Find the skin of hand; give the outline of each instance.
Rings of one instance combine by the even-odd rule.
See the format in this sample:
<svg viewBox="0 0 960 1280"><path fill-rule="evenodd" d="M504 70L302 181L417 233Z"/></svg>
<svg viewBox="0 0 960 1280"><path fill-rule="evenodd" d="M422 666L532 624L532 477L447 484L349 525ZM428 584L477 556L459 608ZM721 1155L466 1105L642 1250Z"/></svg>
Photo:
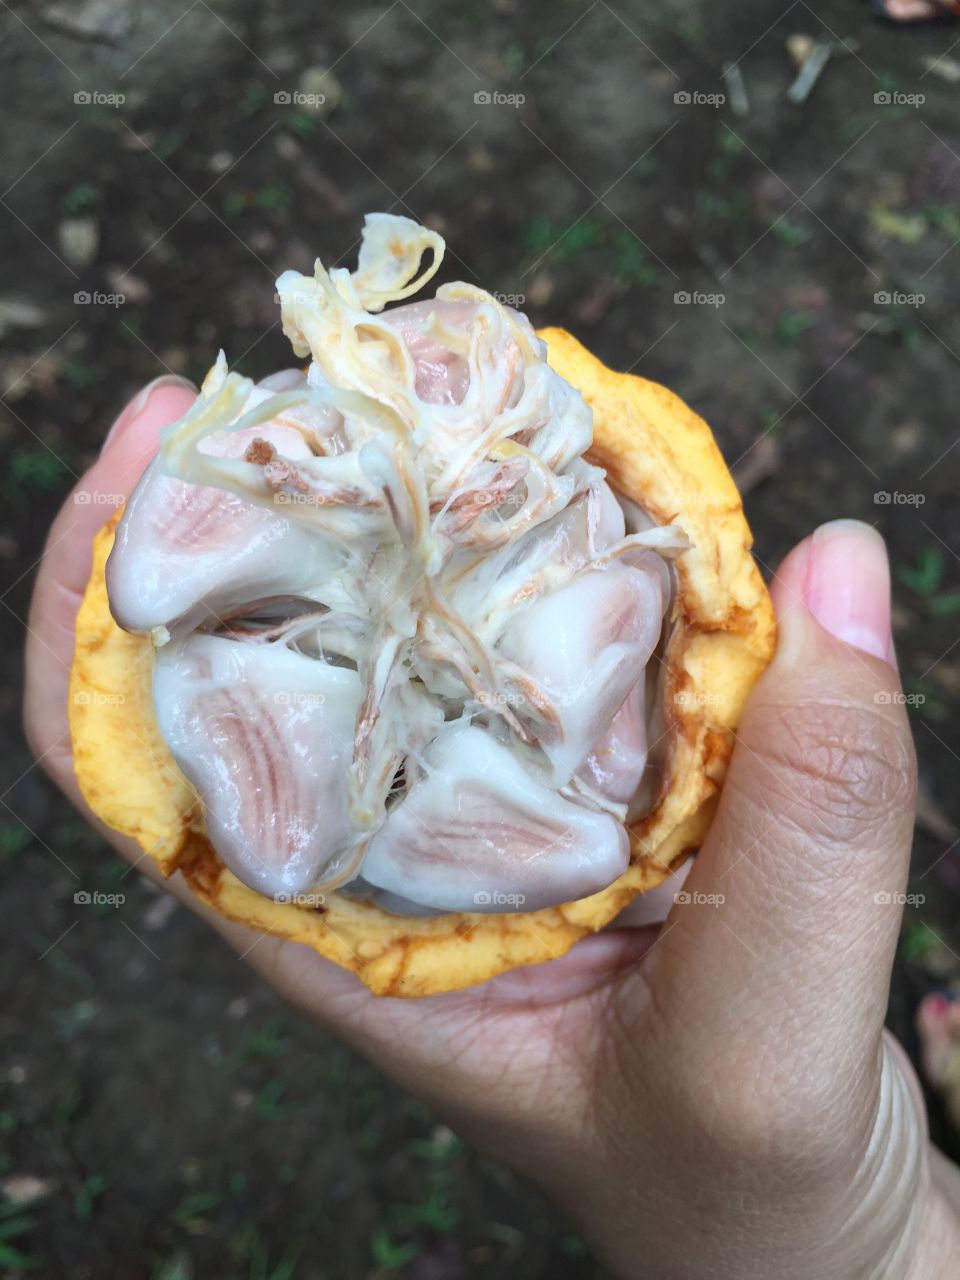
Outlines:
<svg viewBox="0 0 960 1280"><path fill-rule="evenodd" d="M730 1280L889 1280L953 1276L960 1251L960 1172L929 1146L920 1090L908 1061L882 1029L914 822L914 756L890 639L890 576L882 539L866 525L840 520L820 529L790 553L772 585L781 633L776 658L750 697L714 825L664 923L607 929L546 966L512 971L477 988L418 1001L376 999L353 977L301 946L235 926L199 904L176 876L166 886L222 935L283 997L425 1101L469 1139L514 1167L563 1207L611 1271L624 1277ZM184 413L196 391L179 379L151 383L120 415L104 448L52 525L29 618L25 710L27 739L53 780L121 853L160 879L138 847L96 823L80 797L71 760L66 708L75 616L90 570L92 537L104 518L101 494L129 494L157 446L160 429Z"/></svg>

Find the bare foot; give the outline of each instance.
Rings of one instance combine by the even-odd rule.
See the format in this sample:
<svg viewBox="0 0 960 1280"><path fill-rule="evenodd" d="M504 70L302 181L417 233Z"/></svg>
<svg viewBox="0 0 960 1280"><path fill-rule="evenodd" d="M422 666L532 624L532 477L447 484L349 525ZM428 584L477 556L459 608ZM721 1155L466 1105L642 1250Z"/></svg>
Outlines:
<svg viewBox="0 0 960 1280"><path fill-rule="evenodd" d="M955 6L942 0L876 0L873 7L875 12L891 21L905 24L929 21L943 18L949 12L956 14Z"/></svg>
<svg viewBox="0 0 960 1280"><path fill-rule="evenodd" d="M960 1002L940 992L925 996L917 1010L915 1024L921 1043L921 1059L924 1073L930 1085L942 1094L947 1111L955 1126L960 1130Z"/></svg>

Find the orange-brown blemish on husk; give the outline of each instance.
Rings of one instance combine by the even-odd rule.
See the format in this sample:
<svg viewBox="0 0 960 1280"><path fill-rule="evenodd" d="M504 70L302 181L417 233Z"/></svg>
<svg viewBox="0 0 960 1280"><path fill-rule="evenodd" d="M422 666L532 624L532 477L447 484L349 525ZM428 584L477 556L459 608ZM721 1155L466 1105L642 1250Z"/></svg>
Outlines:
<svg viewBox="0 0 960 1280"><path fill-rule="evenodd" d="M692 544L676 561L678 604L662 658L668 670L664 693L669 738L661 793L647 816L631 824L631 866L616 882L590 898L536 912L498 915L461 913L422 918L394 916L371 904L330 893L324 908L272 901L245 886L223 866L204 834L201 806L162 740L154 718L150 684L154 651L148 639L121 631L110 614L104 574L117 516L96 536L91 577L78 615L70 701L70 722L77 778L89 806L107 825L136 840L167 876L179 870L197 896L233 921L301 943L356 974L375 994L414 997L463 988L513 967L560 957L581 937L606 925L636 896L663 881L703 839L712 818L745 698L774 651L775 632L771 603L750 552L752 541L738 493L706 423L668 389L638 377L611 371L561 328L542 329L551 367L580 391L594 412L594 440L587 459L605 468L614 490L638 503L658 524L679 523Z"/></svg>

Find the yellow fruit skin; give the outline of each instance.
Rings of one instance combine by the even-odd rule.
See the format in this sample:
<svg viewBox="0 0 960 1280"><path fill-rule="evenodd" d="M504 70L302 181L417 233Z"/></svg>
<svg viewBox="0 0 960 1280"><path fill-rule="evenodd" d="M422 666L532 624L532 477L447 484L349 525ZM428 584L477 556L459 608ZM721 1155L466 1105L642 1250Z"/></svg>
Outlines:
<svg viewBox="0 0 960 1280"><path fill-rule="evenodd" d="M163 742L155 723L150 692L153 651L148 639L121 631L109 611L104 572L118 516L96 535L92 574L78 614L70 700L70 723L76 771L81 790L94 813L112 828L135 839L167 876L179 871L195 893L230 920L305 944L356 975L377 995L419 997L467 987L508 969L560 957L581 937L608 924L636 895L658 884L700 844L711 821L745 698L774 651L775 625L769 597L750 552L752 540L739 495L706 423L668 389L639 377L609 370L564 329L541 329L551 367L579 390L594 410L594 442L587 458L606 469L613 488L636 502L660 524L679 523L693 544L677 561L678 591L664 661L663 703L668 721L663 788L650 814L630 826L632 861L624 875L602 892L576 902L531 913L496 915L465 913L410 919L332 893L323 908L273 902L246 887L222 865L204 835L201 806Z"/></svg>

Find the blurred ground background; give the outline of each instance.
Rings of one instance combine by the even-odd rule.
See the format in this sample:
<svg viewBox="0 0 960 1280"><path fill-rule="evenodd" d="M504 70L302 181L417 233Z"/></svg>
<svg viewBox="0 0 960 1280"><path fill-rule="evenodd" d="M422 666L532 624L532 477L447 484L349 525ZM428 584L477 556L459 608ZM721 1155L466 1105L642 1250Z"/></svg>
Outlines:
<svg viewBox="0 0 960 1280"><path fill-rule="evenodd" d="M31 579L49 521L128 396L165 369L200 377L219 349L254 377L289 364L271 281L282 268L352 260L364 210L406 211L449 237L445 279L461 277L516 296L535 321L565 324L608 362L670 384L710 421L741 482L765 567L817 522L843 514L877 522L891 543L897 577L896 636L919 749L923 787L913 879L889 1022L914 1053L911 1013L923 991L958 982L960 944L956 695L960 689L958 439L960 204L960 27L894 31L871 25L864 5L831 0L713 5L691 0L654 13L635 3L558 3L535 11L510 0L418 0L324 8L298 0L181 0L33 2L0 10L0 98L5 106L0 451L4 749L0 818L0 1134L0 1273L66 1280L357 1280L361 1277L592 1277L599 1273L570 1229L507 1172L464 1148L434 1118L351 1055L286 1012L195 920L131 875L121 909L75 905L77 889L117 891L125 871L32 767L19 734L18 672ZM858 46L831 59L803 105L786 100L802 41L833 36ZM932 1101L935 1135L956 1157L958 1144ZM729 61L740 71L747 103L720 74ZM525 101L482 101L497 92Z"/></svg>

